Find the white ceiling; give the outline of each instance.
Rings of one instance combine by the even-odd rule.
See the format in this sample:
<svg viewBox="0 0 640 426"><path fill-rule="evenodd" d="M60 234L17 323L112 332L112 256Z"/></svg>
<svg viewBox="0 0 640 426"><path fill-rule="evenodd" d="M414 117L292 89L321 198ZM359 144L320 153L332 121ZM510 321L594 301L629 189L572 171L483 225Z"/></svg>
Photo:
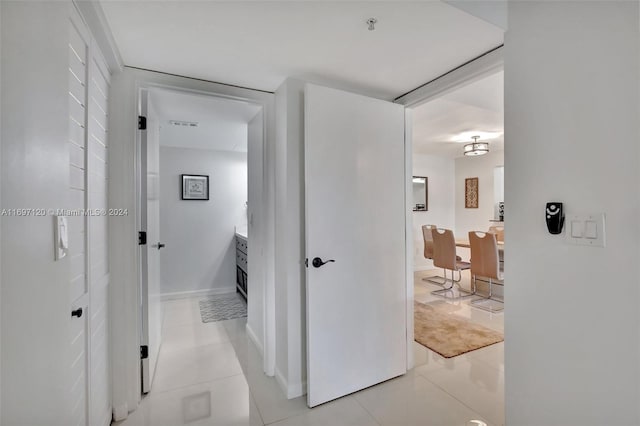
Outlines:
<svg viewBox="0 0 640 426"><path fill-rule="evenodd" d="M503 30L441 1L286 1L282 2L268 1L120 1L100 0L125 65L149 69L269 91L273 91L288 77L296 77L386 99L393 99L503 43ZM365 21L372 16L378 19L375 31L368 31Z"/></svg>
<svg viewBox="0 0 640 426"><path fill-rule="evenodd" d="M160 144L163 146L247 152L247 124L260 110L259 106L243 102L196 94L192 94L160 89L151 89L150 94L150 100L153 104L161 127L160 132ZM174 126L169 123L170 120L193 122L199 122L197 127Z"/></svg>
<svg viewBox="0 0 640 426"><path fill-rule="evenodd" d="M463 156L463 145L472 141L470 136L481 135L481 141L489 141L489 149L495 151L504 149L504 71L493 75L468 85L422 105L413 110L413 152L421 154L429 154L452 158Z"/></svg>

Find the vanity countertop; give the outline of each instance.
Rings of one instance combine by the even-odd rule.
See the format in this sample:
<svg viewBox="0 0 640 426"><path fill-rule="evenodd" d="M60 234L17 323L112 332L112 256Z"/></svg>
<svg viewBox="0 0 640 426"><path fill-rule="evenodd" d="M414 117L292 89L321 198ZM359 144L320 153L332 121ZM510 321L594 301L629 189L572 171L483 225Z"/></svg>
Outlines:
<svg viewBox="0 0 640 426"><path fill-rule="evenodd" d="M248 239L248 227L245 225L241 226L236 226L235 232L236 234L237 235L245 239Z"/></svg>

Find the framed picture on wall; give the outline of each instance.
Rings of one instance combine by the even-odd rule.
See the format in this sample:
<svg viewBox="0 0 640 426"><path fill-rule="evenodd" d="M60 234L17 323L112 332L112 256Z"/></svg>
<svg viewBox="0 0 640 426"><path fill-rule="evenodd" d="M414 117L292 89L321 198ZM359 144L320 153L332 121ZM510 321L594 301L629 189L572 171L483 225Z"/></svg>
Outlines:
<svg viewBox="0 0 640 426"><path fill-rule="evenodd" d="M181 200L209 200L209 175L201 175L181 174Z"/></svg>
<svg viewBox="0 0 640 426"><path fill-rule="evenodd" d="M465 178L465 208L478 208L479 202L479 182L477 177L472 178Z"/></svg>

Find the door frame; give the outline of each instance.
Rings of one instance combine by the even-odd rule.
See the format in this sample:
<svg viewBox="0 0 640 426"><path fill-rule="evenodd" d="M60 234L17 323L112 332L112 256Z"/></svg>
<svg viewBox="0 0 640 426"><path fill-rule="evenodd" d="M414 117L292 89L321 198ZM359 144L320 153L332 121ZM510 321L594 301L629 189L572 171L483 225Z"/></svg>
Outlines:
<svg viewBox="0 0 640 426"><path fill-rule="evenodd" d="M112 336L112 354L120 352L112 367L114 420L121 420L136 409L142 397L141 386L140 349L141 335L141 254L137 241L137 232L140 228L141 218L140 204L141 200L140 182L141 160L140 155L141 133L137 128L137 111L140 104L142 90L163 89L252 103L261 107L263 116L263 182L265 193L260 210L264 212L263 220L259 221L263 226L264 241L262 263L262 276L264 304L263 315L263 369L266 375L273 376L275 371L275 305L274 248L271 243L274 235L275 189L273 171L275 153L273 147L275 136L275 97L273 93L129 67L119 75L124 92L119 97L128 99L127 116L116 119L121 127L120 138L130 134L131 146L117 155L121 157L130 156L126 170L136 183L133 188L119 190L120 197L126 195L131 202L127 229L136 228L136 238L112 235L111 246L129 246L128 252L135 255L125 273L132 285L121 287L111 296L122 315ZM135 110L135 116L128 117Z"/></svg>
<svg viewBox="0 0 640 426"><path fill-rule="evenodd" d="M413 351L414 329L414 258L412 202L409 195L412 190L411 185L413 174L413 146L412 142L413 118L413 109L423 104L477 81L504 70L504 46L501 45L458 67L395 99L394 102L405 106L405 176L406 236L407 318L407 369L412 369L415 363Z"/></svg>
<svg viewBox="0 0 640 426"><path fill-rule="evenodd" d="M135 105L141 106L143 92L158 89L169 90L185 94L203 95L225 100L240 101L256 105L262 108L259 114L263 114L263 150L266 154L268 127L266 118L268 104L243 96L235 96L217 91L209 91L195 90L180 86L146 82L141 82L136 91L137 100ZM268 293L267 284L267 263L266 258L263 265L262 278L264 293L263 325L264 347L259 348L264 351L263 358L263 370L268 375L273 376L273 373L269 374L269 370L275 370L275 333L271 334L267 333L268 316L273 314L273 323L275 327L275 299L273 299L273 309L266 309L270 299L266 297ZM138 203L136 214L136 227L140 230L143 222L142 214L144 210L139 206L146 201L142 199L141 174L140 176L142 162L146 161L141 155L142 134L138 130L136 141L137 158L136 163L136 196ZM138 275L138 288L142 289L142 265L144 261L139 250L137 259ZM263 154L263 174L268 173L265 156ZM138 332L138 341L142 341L141 323L137 328ZM271 352L266 348L273 349L273 358L267 356ZM142 322L142 308L139 304L140 320ZM254 340L256 336L251 332L247 334ZM273 337L272 341L266 337ZM253 342L257 345L261 342ZM253 184L248 181L248 185Z"/></svg>

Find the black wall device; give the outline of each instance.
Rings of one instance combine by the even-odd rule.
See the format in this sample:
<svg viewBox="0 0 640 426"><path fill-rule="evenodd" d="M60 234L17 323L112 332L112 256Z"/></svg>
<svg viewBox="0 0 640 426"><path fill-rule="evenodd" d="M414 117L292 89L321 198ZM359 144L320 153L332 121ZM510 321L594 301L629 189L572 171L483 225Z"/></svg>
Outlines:
<svg viewBox="0 0 640 426"><path fill-rule="evenodd" d="M546 218L546 222L549 233L554 234L561 234L564 222L564 218L563 203L559 202L548 202L546 205L546 210L545 214Z"/></svg>

